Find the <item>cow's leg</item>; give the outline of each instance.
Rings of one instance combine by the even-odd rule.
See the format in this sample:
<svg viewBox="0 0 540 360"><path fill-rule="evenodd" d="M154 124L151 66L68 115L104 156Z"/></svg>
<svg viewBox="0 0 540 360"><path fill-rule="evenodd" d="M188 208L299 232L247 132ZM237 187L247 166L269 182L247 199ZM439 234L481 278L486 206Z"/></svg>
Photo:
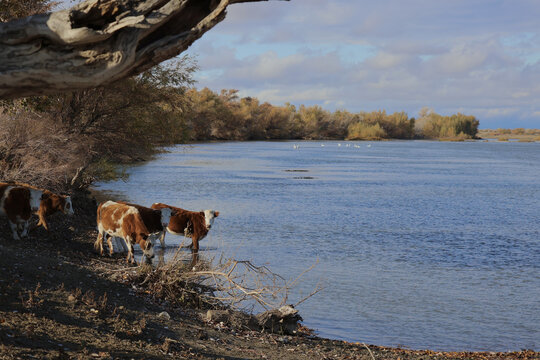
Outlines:
<svg viewBox="0 0 540 360"><path fill-rule="evenodd" d="M164 249L166 245L165 244L165 235L167 230L165 229L164 229L159 238L161 246L161 248L163 248Z"/></svg>
<svg viewBox="0 0 540 360"><path fill-rule="evenodd" d="M191 243L190 247L192 250L192 252L198 252L199 248L199 239L195 237L193 237L192 240L192 245Z"/></svg>
<svg viewBox="0 0 540 360"><path fill-rule="evenodd" d="M133 264L135 263L134 255L134 251L133 246L132 244L128 244L129 249L128 252L127 258L127 262Z"/></svg>
<svg viewBox="0 0 540 360"><path fill-rule="evenodd" d="M24 238L27 235L25 234L26 224L27 222L19 217L20 216L17 216L16 225L19 238L20 239Z"/></svg>
<svg viewBox="0 0 540 360"><path fill-rule="evenodd" d="M192 261L191 263L192 271L195 271L195 266L198 261L199 255L198 256L199 244L199 240L197 237L193 236L192 239L192 243L189 247L191 248L192 256Z"/></svg>
<svg viewBox="0 0 540 360"><path fill-rule="evenodd" d="M39 221L38 222L36 226L36 228L40 226L43 226L48 232L48 224L45 218L45 216L42 212L38 212Z"/></svg>
<svg viewBox="0 0 540 360"><path fill-rule="evenodd" d="M192 271L195 271L196 269L196 265L198 261L199 257L199 256L198 252L193 252L192 254L192 258L191 265Z"/></svg>
<svg viewBox="0 0 540 360"><path fill-rule="evenodd" d="M121 246L120 243L119 237L115 236L111 236L110 239L109 251L110 255L112 255L116 252L121 252L120 249Z"/></svg>
<svg viewBox="0 0 540 360"><path fill-rule="evenodd" d="M24 221L21 222L22 229L21 236L22 237L26 237L28 236L30 220L29 218L28 220Z"/></svg>
<svg viewBox="0 0 540 360"><path fill-rule="evenodd" d="M109 249L109 254L111 257L114 253L113 241L112 243L113 236L112 236L108 234L106 235L107 241L107 242Z"/></svg>
<svg viewBox="0 0 540 360"><path fill-rule="evenodd" d="M20 240L20 238L19 234L17 230L17 223L15 223L10 220L8 220L8 222L12 231L12 233L14 240Z"/></svg>
<svg viewBox="0 0 540 360"><path fill-rule="evenodd" d="M103 240L101 232L98 232L97 238L95 242L94 243L94 249L100 253L102 256L103 251L103 247L102 244Z"/></svg>
<svg viewBox="0 0 540 360"><path fill-rule="evenodd" d="M131 238L132 237L128 236L124 239L128 248L128 254L126 260L127 262L132 264L135 262L133 253L134 251L132 243Z"/></svg>
<svg viewBox="0 0 540 360"><path fill-rule="evenodd" d="M110 255L111 255L116 252L122 252L119 250L120 248L119 238L115 236L111 236L110 241L110 245L109 249L110 251Z"/></svg>
<svg viewBox="0 0 540 360"><path fill-rule="evenodd" d="M94 244L94 249L99 252L102 257L103 255L103 238L104 236L102 232L100 230L98 233L97 239Z"/></svg>

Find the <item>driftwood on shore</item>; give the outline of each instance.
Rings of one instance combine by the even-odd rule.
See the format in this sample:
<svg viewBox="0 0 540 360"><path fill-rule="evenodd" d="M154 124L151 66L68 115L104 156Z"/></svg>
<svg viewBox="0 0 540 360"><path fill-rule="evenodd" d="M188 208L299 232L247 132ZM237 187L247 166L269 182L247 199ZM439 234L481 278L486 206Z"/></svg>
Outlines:
<svg viewBox="0 0 540 360"><path fill-rule="evenodd" d="M237 3L267 1L263 0L87 0L69 9L47 14L41 14L22 19L0 24L0 98L13 98L54 93L95 87L138 74L163 61L172 58L187 49L192 43L225 18L227 6Z"/></svg>
<svg viewBox="0 0 540 360"><path fill-rule="evenodd" d="M202 320L218 323L223 323L230 327L238 329L246 329L270 333L290 335L296 334L299 328L299 322L303 321L297 310L291 305L285 305L279 308L266 311L256 315L252 315L241 311L235 311L231 309L221 310L208 310Z"/></svg>
<svg viewBox="0 0 540 360"><path fill-rule="evenodd" d="M279 308L264 312L256 316L258 322L262 330L274 333L295 334L299 326L299 322L303 320L296 309L291 305L286 305Z"/></svg>

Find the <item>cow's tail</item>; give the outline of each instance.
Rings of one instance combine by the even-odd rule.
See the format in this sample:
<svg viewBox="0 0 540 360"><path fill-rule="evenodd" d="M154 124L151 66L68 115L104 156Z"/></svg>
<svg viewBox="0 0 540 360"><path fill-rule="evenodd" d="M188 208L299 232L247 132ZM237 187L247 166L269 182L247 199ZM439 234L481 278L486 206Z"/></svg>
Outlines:
<svg viewBox="0 0 540 360"><path fill-rule="evenodd" d="M101 220L101 216L102 204L99 204L98 209L97 207L96 224L96 228L98 232L98 235L94 245L95 250L101 253L102 255L103 251L103 235L101 232L100 226Z"/></svg>
<svg viewBox="0 0 540 360"><path fill-rule="evenodd" d="M100 222L101 220L101 216L102 204L99 204L97 210L97 214L96 218L97 226L99 227Z"/></svg>

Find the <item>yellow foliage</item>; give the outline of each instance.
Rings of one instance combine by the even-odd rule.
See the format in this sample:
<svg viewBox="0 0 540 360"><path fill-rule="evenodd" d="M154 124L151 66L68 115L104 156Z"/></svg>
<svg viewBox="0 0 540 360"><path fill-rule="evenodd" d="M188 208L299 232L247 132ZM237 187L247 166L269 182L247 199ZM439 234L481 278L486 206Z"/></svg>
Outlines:
<svg viewBox="0 0 540 360"><path fill-rule="evenodd" d="M368 125L362 122L358 122L349 126L347 140L380 140L388 137L384 129L382 129L378 122L373 125Z"/></svg>

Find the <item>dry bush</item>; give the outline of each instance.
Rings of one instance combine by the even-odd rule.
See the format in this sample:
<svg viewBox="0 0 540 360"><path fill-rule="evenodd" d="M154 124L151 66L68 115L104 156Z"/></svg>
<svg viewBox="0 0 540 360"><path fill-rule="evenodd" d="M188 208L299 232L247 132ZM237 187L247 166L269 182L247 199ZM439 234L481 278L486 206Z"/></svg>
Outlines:
<svg viewBox="0 0 540 360"><path fill-rule="evenodd" d="M91 142L84 138L74 139L59 125L46 116L40 116L34 113L22 111L14 114L0 114L0 179L7 181L17 181L32 184L36 186L58 191L66 190L78 168L85 165L91 157Z"/></svg>
<svg viewBox="0 0 540 360"><path fill-rule="evenodd" d="M124 176L116 164L125 164L146 159L157 151L156 146L178 143L185 139L184 110L187 105L184 94L186 86L191 84L191 74L196 67L190 57L185 57L167 66L158 66L137 77L124 80L105 87L55 95L0 101L0 180L25 182L39 187L60 191L87 187L97 180L113 180Z"/></svg>

